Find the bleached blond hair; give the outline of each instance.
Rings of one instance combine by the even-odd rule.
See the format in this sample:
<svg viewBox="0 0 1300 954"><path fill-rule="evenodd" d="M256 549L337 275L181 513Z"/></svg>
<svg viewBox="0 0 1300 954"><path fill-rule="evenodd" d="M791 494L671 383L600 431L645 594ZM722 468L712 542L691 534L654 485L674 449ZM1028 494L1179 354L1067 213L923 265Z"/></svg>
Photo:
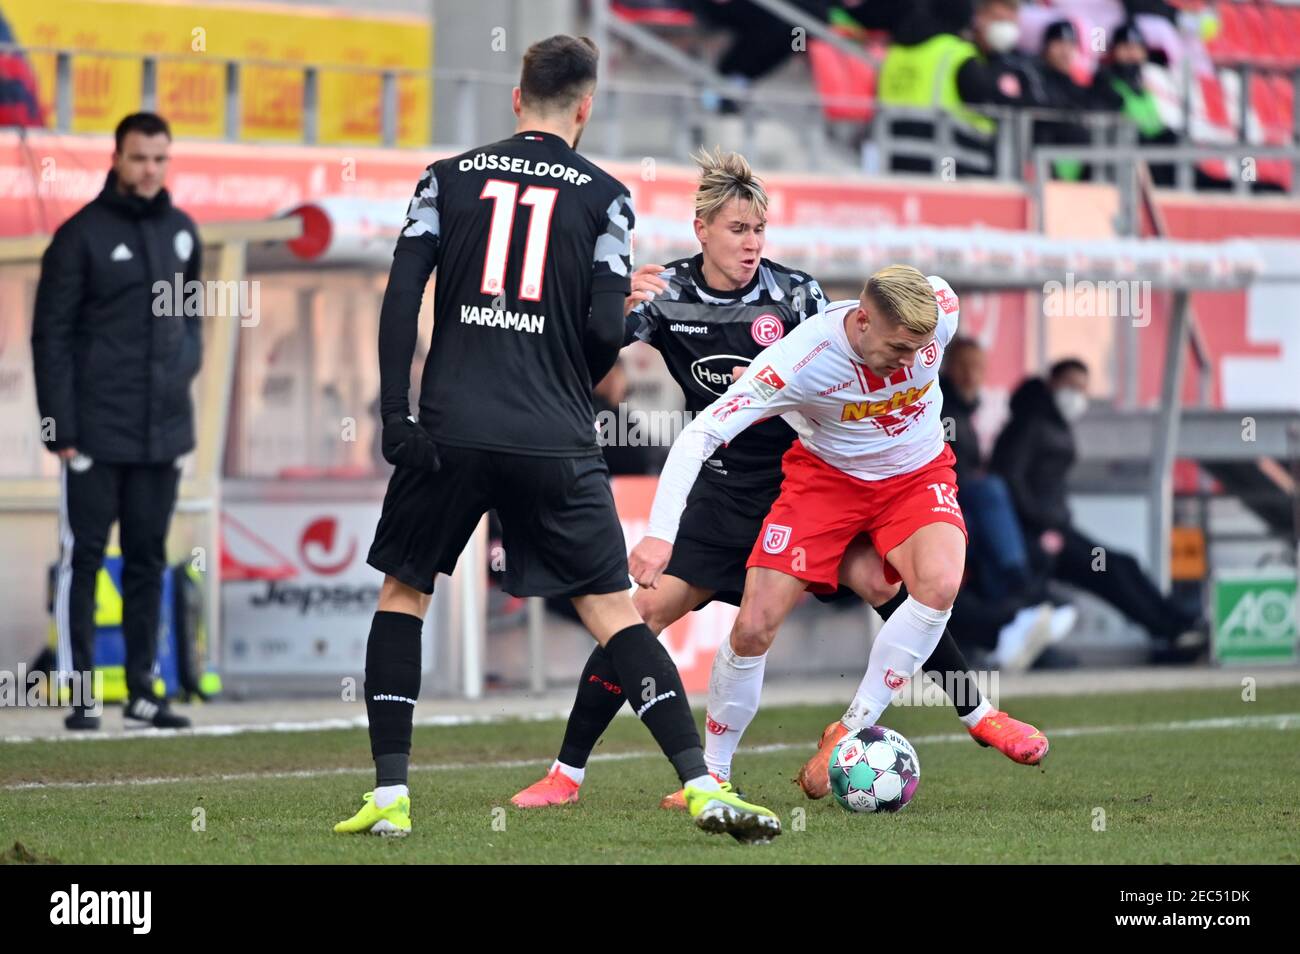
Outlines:
<svg viewBox="0 0 1300 954"><path fill-rule="evenodd" d="M861 298L883 311L887 317L915 333L928 335L935 331L938 320L935 290L926 277L916 268L908 265L894 264L881 269L870 276L863 289Z"/></svg>
<svg viewBox="0 0 1300 954"><path fill-rule="evenodd" d="M695 197L695 216L708 223L732 199L740 200L750 210L756 211L761 219L765 219L768 205L768 197L762 182L754 173L747 160L738 152L723 152L719 146L712 152L702 149L691 157L701 170L699 185Z"/></svg>

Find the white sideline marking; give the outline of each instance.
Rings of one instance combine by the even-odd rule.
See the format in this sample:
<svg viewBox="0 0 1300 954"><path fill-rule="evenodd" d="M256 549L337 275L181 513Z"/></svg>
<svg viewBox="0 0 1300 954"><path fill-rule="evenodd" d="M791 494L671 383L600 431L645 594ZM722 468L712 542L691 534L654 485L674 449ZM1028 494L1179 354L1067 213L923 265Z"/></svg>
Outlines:
<svg viewBox="0 0 1300 954"><path fill-rule="evenodd" d="M85 782L25 782L0 786L0 791L129 787L182 783L321 778L331 776L372 774L372 767L338 767L275 772L254 772L162 777L148 777ZM1049 734L1049 738L1065 738L1126 733L1192 731L1232 728L1255 728L1281 730L1300 730L1300 712L1259 716L1225 717L1135 725L1085 726L1054 729ZM411 772L460 771L478 769L508 769L550 764L551 758L411 765ZM747 747L743 752L757 754L811 750L812 743L777 743ZM640 751L593 755L589 761L608 762L626 761L662 756L658 751ZM912 737L915 746L972 741L966 732Z"/></svg>
<svg viewBox="0 0 1300 954"><path fill-rule="evenodd" d="M360 715L352 718L323 719L308 721L284 721L209 725L180 729L155 729L145 726L127 728L120 732L107 733L85 732L68 732L51 736L30 736L16 735L0 737L0 743L73 742L97 742L127 740L198 737L219 737L266 732L287 733L368 728L367 716ZM569 709L557 709L549 712L510 714L449 714L421 717L414 719L414 727L446 727L513 722L564 720L569 716Z"/></svg>

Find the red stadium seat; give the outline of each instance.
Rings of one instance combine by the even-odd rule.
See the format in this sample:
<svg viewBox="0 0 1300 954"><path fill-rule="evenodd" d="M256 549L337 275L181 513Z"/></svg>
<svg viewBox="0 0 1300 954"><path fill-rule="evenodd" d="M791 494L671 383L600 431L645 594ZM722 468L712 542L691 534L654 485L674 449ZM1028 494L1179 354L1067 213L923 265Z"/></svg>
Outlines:
<svg viewBox="0 0 1300 954"><path fill-rule="evenodd" d="M828 120L866 123L874 116L874 100L877 76L873 66L842 52L828 42L811 39L808 48L814 83L823 101L823 112ZM864 102L836 102L838 97L864 97Z"/></svg>
<svg viewBox="0 0 1300 954"><path fill-rule="evenodd" d="M1219 33L1208 47L1210 54L1216 63L1229 63L1240 62L1247 59L1249 55L1244 23L1240 15L1240 4L1233 2L1220 2L1216 8L1220 23Z"/></svg>
<svg viewBox="0 0 1300 954"><path fill-rule="evenodd" d="M1274 4L1267 4L1260 8L1281 67L1293 68L1300 64L1300 21L1296 17L1300 14L1300 10L1283 8Z"/></svg>
<svg viewBox="0 0 1300 954"><path fill-rule="evenodd" d="M1244 29L1249 61L1256 65L1265 66L1278 66L1282 58L1275 46L1267 23L1260 7L1253 4L1241 4L1238 10Z"/></svg>
<svg viewBox="0 0 1300 954"><path fill-rule="evenodd" d="M693 26L696 21L693 13L682 4L675 3L671 0L623 0L623 2L611 2L610 8L614 15L628 21L649 27L667 27L680 28Z"/></svg>
<svg viewBox="0 0 1300 954"><path fill-rule="evenodd" d="M1202 75L1197 77L1203 105L1205 122L1229 133L1235 138L1237 129L1229 113L1223 88L1217 75ZM1219 178L1228 178L1228 169L1225 160L1203 160L1197 164L1206 174Z"/></svg>
<svg viewBox="0 0 1300 954"><path fill-rule="evenodd" d="M1250 102L1259 125L1259 142L1268 145L1287 145L1291 143L1293 126L1291 83L1288 76L1255 74L1251 77ZM1289 189L1292 176L1292 164L1285 160L1259 160L1256 171L1260 181L1281 184Z"/></svg>

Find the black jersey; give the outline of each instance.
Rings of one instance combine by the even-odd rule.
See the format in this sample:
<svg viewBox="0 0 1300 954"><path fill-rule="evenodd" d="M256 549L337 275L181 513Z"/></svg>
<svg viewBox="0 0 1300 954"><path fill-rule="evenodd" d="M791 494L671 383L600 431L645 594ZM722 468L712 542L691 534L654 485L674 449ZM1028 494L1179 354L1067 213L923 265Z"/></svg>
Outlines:
<svg viewBox="0 0 1300 954"><path fill-rule="evenodd" d="M433 335L422 375L419 421L440 444L542 456L599 455L590 394L593 386L582 348L594 292L628 293L634 218L627 187L581 156L559 137L545 132L522 132L512 137L429 165L419 183L397 246L416 242L423 259L437 264Z"/></svg>
<svg viewBox="0 0 1300 954"><path fill-rule="evenodd" d="M698 414L731 387L733 366L747 366L758 353L785 335L805 319L823 312L827 303L819 284L808 275L761 258L753 280L741 290L724 292L708 288L701 272L702 254L670 263L661 275L669 287L650 301L640 303L628 317L626 343L638 339L648 342L662 354L670 374L684 391L687 411ZM714 455L702 472L706 479L720 480L732 486L755 487L781 481L780 461L796 434L779 416L752 426Z"/></svg>

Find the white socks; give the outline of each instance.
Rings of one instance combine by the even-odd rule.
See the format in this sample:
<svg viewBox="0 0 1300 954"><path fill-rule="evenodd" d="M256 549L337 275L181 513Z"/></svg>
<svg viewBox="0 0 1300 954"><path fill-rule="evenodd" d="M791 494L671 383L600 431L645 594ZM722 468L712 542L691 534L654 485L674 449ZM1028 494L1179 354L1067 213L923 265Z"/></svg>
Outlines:
<svg viewBox="0 0 1300 954"><path fill-rule="evenodd" d="M719 647L712 668L707 712L704 754L708 769L724 780L730 777L731 763L742 736L758 710L765 668L766 654L753 657L738 656L733 652L729 639Z"/></svg>
<svg viewBox="0 0 1300 954"><path fill-rule="evenodd" d="M576 768L556 760L552 763L551 772L557 769L576 784L580 786L585 778L585 768Z"/></svg>
<svg viewBox="0 0 1300 954"><path fill-rule="evenodd" d="M936 647L951 614L951 609L939 610L923 605L909 596L884 624L877 635L871 651L867 670L852 702L841 721L851 732L875 724L892 699L920 669Z"/></svg>
<svg viewBox="0 0 1300 954"><path fill-rule="evenodd" d="M966 715L959 717L962 723L969 729L973 729L980 721L984 716L993 711L993 705L986 699L982 699L980 703L976 708Z"/></svg>
<svg viewBox="0 0 1300 954"><path fill-rule="evenodd" d="M408 785L395 785L391 786L376 787L373 792L373 803L379 808L385 808L392 804L400 797L409 795Z"/></svg>
<svg viewBox="0 0 1300 954"><path fill-rule="evenodd" d="M719 791L721 787L718 781L709 774L705 774L685 781L683 787L692 787L706 791Z"/></svg>

